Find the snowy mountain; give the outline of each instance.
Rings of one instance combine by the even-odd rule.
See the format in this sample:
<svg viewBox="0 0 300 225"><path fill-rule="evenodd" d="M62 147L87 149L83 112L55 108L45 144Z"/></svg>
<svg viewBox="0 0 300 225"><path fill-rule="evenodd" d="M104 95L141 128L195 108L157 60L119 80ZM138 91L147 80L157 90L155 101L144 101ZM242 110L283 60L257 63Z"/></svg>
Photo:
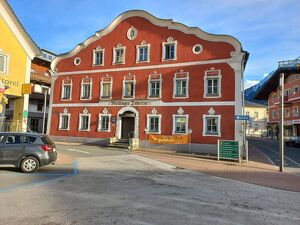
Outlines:
<svg viewBox="0 0 300 225"><path fill-rule="evenodd" d="M267 100L255 100L254 97L259 89L267 82L270 77L274 74L275 70L274 70L265 77L257 84L249 88L244 91L245 100L246 100L257 103L262 104L268 105L267 104Z"/></svg>

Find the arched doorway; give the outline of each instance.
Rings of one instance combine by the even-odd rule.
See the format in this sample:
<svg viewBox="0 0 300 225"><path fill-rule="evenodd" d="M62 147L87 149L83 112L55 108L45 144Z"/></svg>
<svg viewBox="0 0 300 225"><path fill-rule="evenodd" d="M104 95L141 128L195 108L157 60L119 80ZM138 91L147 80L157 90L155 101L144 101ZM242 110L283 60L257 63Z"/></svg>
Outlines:
<svg viewBox="0 0 300 225"><path fill-rule="evenodd" d="M137 138L138 136L138 112L135 108L131 107L124 107L118 112L117 121L117 133L116 131L117 137L118 139L122 139Z"/></svg>

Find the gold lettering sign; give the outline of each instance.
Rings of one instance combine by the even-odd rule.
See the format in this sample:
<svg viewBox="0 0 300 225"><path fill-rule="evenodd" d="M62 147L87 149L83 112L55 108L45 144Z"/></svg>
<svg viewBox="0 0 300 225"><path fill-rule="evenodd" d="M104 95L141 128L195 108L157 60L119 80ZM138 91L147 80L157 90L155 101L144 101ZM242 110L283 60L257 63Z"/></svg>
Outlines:
<svg viewBox="0 0 300 225"><path fill-rule="evenodd" d="M188 144L189 142L189 136L187 135L155 135L151 134L150 133L149 138L150 143L155 144Z"/></svg>

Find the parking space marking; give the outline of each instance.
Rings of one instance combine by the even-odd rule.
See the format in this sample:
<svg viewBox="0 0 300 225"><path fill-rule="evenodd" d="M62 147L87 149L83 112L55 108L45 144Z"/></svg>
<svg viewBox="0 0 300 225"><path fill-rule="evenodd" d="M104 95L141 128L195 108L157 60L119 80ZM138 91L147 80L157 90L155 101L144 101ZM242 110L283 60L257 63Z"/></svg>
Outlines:
<svg viewBox="0 0 300 225"><path fill-rule="evenodd" d="M76 176L78 173L78 164L76 158L73 162L73 173L48 173L42 174L44 173L23 174L0 174L1 177L1 175L20 176L30 176L28 175L35 176L48 176L52 178L50 178L41 180L33 182L30 182L26 184L13 185L6 188L0 189L0 193L2 193L12 191L21 188L27 188L36 185L50 182L54 181L59 178L67 177L72 176Z"/></svg>
<svg viewBox="0 0 300 225"><path fill-rule="evenodd" d="M71 148L66 148L68 149L63 149L69 151L84 153L87 154L90 154L90 152L84 151L83 150L79 150Z"/></svg>

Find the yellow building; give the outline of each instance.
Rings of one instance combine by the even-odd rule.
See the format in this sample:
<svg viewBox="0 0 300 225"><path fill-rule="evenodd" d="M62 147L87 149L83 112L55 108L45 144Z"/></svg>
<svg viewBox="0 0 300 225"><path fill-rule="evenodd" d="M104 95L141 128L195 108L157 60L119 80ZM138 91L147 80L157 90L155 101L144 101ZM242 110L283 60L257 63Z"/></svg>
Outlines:
<svg viewBox="0 0 300 225"><path fill-rule="evenodd" d="M261 135L266 133L267 129L267 106L262 104L254 103L256 102L245 101L245 114L250 116L250 120L247 125L246 134L246 135L251 136L261 136Z"/></svg>
<svg viewBox="0 0 300 225"><path fill-rule="evenodd" d="M3 93L8 98L14 98L14 113L12 119L16 130L26 130L27 125L28 105L29 98L28 94L22 94L22 85L30 82L31 60L36 56L40 55L40 51L39 49L26 32L8 4L6 0L0 0L0 93L0 99ZM3 131L4 121L4 110L0 111L1 122L0 127ZM0 101L2 108L5 103L5 99L3 97ZM12 130L11 126L9 130Z"/></svg>

